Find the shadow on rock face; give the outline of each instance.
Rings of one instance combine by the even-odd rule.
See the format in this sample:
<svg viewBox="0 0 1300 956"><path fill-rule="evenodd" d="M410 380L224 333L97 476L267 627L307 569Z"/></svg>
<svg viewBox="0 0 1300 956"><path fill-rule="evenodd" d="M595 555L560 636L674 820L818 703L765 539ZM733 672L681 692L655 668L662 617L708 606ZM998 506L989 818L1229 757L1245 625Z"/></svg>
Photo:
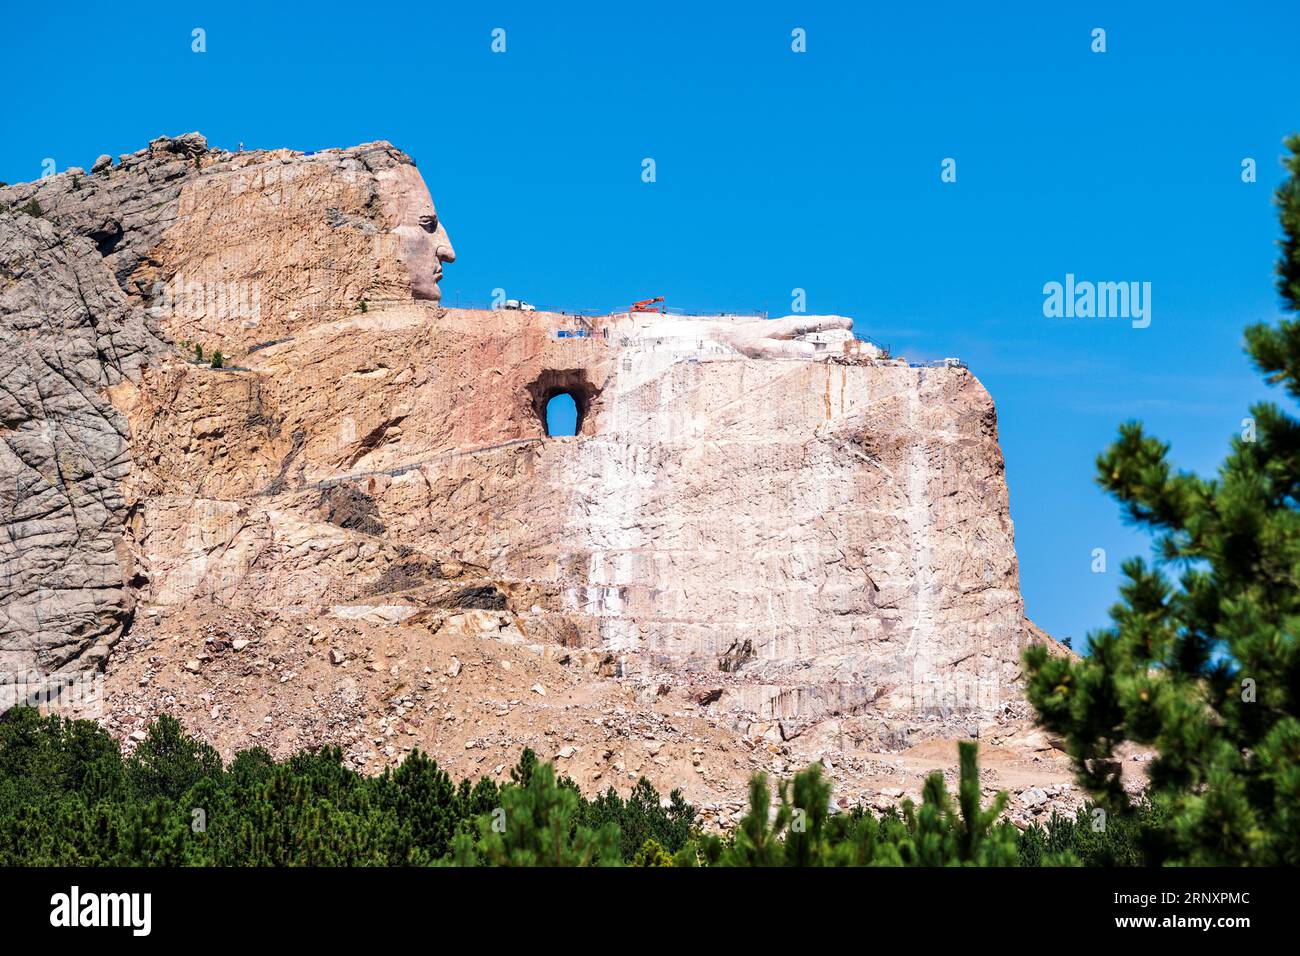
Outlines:
<svg viewBox="0 0 1300 956"><path fill-rule="evenodd" d="M352 484L345 483L322 490L320 506L325 520L339 527L372 535L383 534L386 530L381 520L374 500Z"/></svg>

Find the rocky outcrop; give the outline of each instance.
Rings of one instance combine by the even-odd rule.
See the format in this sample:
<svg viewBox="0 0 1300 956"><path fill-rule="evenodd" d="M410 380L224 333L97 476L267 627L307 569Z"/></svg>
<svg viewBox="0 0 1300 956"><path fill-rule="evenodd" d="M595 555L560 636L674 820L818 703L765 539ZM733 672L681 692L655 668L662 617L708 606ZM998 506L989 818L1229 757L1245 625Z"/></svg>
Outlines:
<svg viewBox="0 0 1300 956"><path fill-rule="evenodd" d="M69 601L93 627L14 614L0 652L56 665L109 642L134 602L138 619L127 656L109 666L110 701L133 715L155 708L231 715L229 742L247 746L259 695L249 680L310 673L310 693L354 718L358 660L403 703L402 734L438 753L441 724L423 695L449 666L436 649L496 645L620 684L667 716L683 707L743 739L899 749L930 718L977 729L1006 715L1017 694L1018 652L1034 633L1025 621L993 401L965 367L911 368L854 339L843 316L758 318L627 313L581 318L560 313L441 309L436 282L453 251L412 160L386 143L319 153L222 153L195 136L159 141L90 176L73 172L0 192L0 204L39 203L47 222L22 216L24 235L77 236L66 255L86 276L74 287L107 290L82 323L86 350L105 339L121 357L110 372L89 359L77 394L106 424L80 490L52 471L51 485L95 515L50 510L17 481L8 512L57 522L3 555L18 579L33 582L82 551L98 553L90 593ZM39 429L51 416L35 385L5 412L10 459L39 471L55 452L14 452L10 432ZM219 633L195 647L194 624L205 607L273 651L252 672ZM23 322L63 329L75 321L38 306L5 310L6 332L33 349ZM545 429L546 402L563 392L578 404L579 435L553 439ZM68 359L51 335L43 353L17 358L36 371ZM35 266L7 287L24 301L44 302L36 287ZM342 741L369 767L364 730L350 728Z"/></svg>
<svg viewBox="0 0 1300 956"><path fill-rule="evenodd" d="M0 367L4 382L0 397L4 444L0 452L0 507L6 532L0 543L0 672L52 673L101 656L130 620L136 593L147 593L147 570L134 563L124 524L133 507L121 495L121 480L132 470L126 421L106 399L106 390L138 374L165 353L175 362L182 348L235 353L310 323L349 313L364 299L427 297L451 251L411 159L384 142L309 156L288 151L236 153L210 149L201 134L161 138L134 154L96 160L90 175L77 168L38 181L0 189Z"/></svg>
<svg viewBox="0 0 1300 956"><path fill-rule="evenodd" d="M27 212L0 212L0 463L0 647L0 672L46 674L100 657L130 619L133 602L127 588L132 565L121 538L127 507L119 486L130 467L127 422L104 397L103 390L138 373L163 346L140 309L130 307L90 240L43 219L30 204Z"/></svg>
<svg viewBox="0 0 1300 956"><path fill-rule="evenodd" d="M288 610L339 604L387 577L412 554L482 566L502 588L525 636L615 652L630 676L672 671L727 685L718 706L793 730L799 723L879 705L947 710L996 708L1011 688L1019 649L1027 638L992 402L968 370L871 361L842 363L749 357L716 342L648 336L626 315L593 320L593 335L573 340L552 334L570 319L551 313L432 312L415 302L319 325L239 360L244 370L224 373L193 365L151 370L139 388L125 384L113 394L136 426L142 557L152 571L151 601L173 607L198 599ZM541 416L545 398L562 390L577 397L582 424L577 438L548 439ZM430 598L412 586L402 598L418 611Z"/></svg>

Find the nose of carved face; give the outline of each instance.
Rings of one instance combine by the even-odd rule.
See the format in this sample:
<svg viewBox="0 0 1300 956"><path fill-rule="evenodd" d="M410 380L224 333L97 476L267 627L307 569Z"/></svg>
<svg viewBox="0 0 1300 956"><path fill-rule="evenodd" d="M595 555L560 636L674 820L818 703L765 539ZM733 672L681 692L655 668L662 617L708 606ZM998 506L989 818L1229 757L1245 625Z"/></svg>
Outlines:
<svg viewBox="0 0 1300 956"><path fill-rule="evenodd" d="M455 253L448 234L439 222L431 237L433 247L434 269L434 282L440 281L443 273L442 267L443 263L449 264L455 262Z"/></svg>
<svg viewBox="0 0 1300 956"><path fill-rule="evenodd" d="M431 210L421 214L414 229L404 224L396 230L401 238L401 257L410 270L414 297L418 299L437 301L441 298L438 284L443 274L442 264L454 262L455 253L448 235L429 205Z"/></svg>
<svg viewBox="0 0 1300 956"><path fill-rule="evenodd" d="M455 254L449 237L443 226L439 223L433 235L433 239L435 250L435 256L439 263L453 263L455 259Z"/></svg>

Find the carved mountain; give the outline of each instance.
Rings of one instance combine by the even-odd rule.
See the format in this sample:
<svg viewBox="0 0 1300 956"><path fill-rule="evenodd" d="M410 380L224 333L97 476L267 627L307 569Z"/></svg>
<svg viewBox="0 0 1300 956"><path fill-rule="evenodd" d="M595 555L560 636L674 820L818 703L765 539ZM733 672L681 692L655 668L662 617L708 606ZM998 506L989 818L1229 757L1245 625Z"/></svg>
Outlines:
<svg viewBox="0 0 1300 956"><path fill-rule="evenodd" d="M636 311L585 317L547 311L442 309L436 286L452 248L412 159L385 142L306 155L288 150L229 153L194 135L160 139L91 175L78 170L0 190L0 327L4 388L0 392L0 670L52 673L108 661L105 722L125 737L158 711L170 711L227 751L259 743L276 751L337 742L357 766L377 769L418 744L447 764L510 762L523 742L546 754L548 735L573 741L572 770L588 783L655 768L729 790L754 767L808 750L847 771L871 774L871 757L940 734L1020 734L1019 653L1028 640L1046 640L1025 618L993 401L966 367L911 367L854 338L845 317L680 316ZM577 403L578 435L548 437L545 403L562 392ZM674 743L661 756L637 746L646 735Z"/></svg>

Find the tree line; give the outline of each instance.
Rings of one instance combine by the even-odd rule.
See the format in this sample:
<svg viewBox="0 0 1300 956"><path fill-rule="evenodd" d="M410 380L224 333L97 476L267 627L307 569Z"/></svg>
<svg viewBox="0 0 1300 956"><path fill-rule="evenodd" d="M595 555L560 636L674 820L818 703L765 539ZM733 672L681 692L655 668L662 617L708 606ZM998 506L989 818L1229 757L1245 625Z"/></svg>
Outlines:
<svg viewBox="0 0 1300 956"><path fill-rule="evenodd" d="M751 780L748 811L729 835L703 831L696 810L675 789L665 801L645 777L623 799L612 787L591 798L527 748L502 785L487 777L456 781L420 750L378 776L366 777L345 766L337 747L303 751L276 761L262 747L241 751L228 763L169 716L159 717L129 757L99 724L18 708L0 722L0 866L729 866L1140 865L1143 844L1158 827L1150 807L1116 827L1098 828L1087 812L1074 819L1058 815L1023 832L999 819L1007 794L981 808L975 744L961 744L961 782L954 802L939 772L927 779L919 807L910 801L877 816L864 806L833 813L830 786L817 764L772 788L762 773Z"/></svg>

